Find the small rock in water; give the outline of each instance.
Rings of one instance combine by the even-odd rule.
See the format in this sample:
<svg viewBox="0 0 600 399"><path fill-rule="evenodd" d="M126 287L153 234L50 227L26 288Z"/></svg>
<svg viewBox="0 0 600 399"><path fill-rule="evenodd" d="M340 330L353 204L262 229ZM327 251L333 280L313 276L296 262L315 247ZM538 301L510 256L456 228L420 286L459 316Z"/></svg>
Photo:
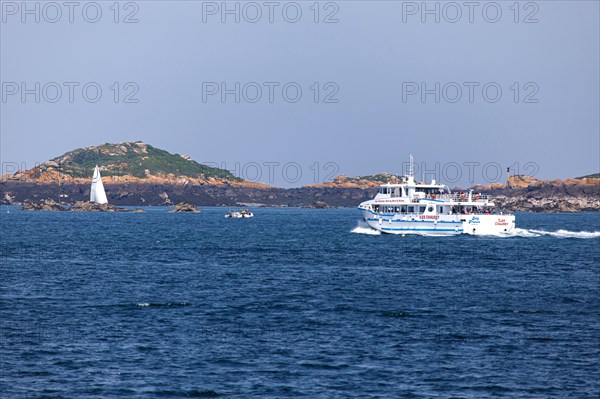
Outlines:
<svg viewBox="0 0 600 399"><path fill-rule="evenodd" d="M181 202L175 205L175 209L168 211L171 213L185 213L183 212L190 213L200 213L201 211L197 209L196 205L193 204L188 202Z"/></svg>
<svg viewBox="0 0 600 399"><path fill-rule="evenodd" d="M77 201L69 210L73 212L132 212L129 210L124 208L120 208L115 206L111 204L98 204L85 201ZM140 209L135 211L141 211Z"/></svg>
<svg viewBox="0 0 600 399"><path fill-rule="evenodd" d="M308 206L309 208L324 209L329 208L329 205L324 201L317 200L317 201Z"/></svg>

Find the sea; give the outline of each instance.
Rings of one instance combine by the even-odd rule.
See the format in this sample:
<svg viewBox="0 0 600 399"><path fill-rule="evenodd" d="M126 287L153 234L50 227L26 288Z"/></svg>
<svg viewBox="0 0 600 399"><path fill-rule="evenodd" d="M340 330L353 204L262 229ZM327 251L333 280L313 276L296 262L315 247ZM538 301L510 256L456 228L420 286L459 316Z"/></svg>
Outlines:
<svg viewBox="0 0 600 399"><path fill-rule="evenodd" d="M600 213L558 214L516 213L518 231L506 237L379 235L361 223L358 209L251 208L254 219L224 219L227 208L201 207L202 214L172 214L164 207L146 207L144 213L25 212L14 206L1 206L0 211L0 398L189 398L600 398Z"/></svg>

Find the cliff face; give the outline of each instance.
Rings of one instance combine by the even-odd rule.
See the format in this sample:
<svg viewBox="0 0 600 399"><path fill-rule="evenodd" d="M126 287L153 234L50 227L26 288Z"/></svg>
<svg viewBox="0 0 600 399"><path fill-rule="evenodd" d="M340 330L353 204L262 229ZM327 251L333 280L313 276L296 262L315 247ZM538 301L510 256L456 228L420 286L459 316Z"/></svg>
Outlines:
<svg viewBox="0 0 600 399"><path fill-rule="evenodd" d="M487 186L475 186L473 190L484 192L494 196L494 200L499 207L513 211L554 212L600 211L600 177L585 177L563 180L540 180L527 176L512 176L506 185L495 184Z"/></svg>
<svg viewBox="0 0 600 399"><path fill-rule="evenodd" d="M125 182L121 183L104 183L109 203L119 206L150 206L171 205L184 201L207 206L234 206L238 204L274 206L309 206L318 201L325 202L328 206L343 207L353 207L375 195L376 189L344 188L311 188L307 187L290 189L275 188L266 186L254 187L227 184L219 185L204 185L184 184ZM58 185L57 183L39 184L28 182L13 181L0 182L0 204L19 204L29 201L33 202L48 199L67 204L89 199L90 182L83 184L70 183Z"/></svg>

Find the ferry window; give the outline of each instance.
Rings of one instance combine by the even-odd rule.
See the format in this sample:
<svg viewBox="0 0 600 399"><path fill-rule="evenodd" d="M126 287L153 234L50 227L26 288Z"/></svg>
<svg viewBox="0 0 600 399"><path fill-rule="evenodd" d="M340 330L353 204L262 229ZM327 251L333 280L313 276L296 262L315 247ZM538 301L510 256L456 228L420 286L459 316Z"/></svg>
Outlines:
<svg viewBox="0 0 600 399"><path fill-rule="evenodd" d="M414 213L414 206L408 206L408 213Z"/></svg>
<svg viewBox="0 0 600 399"><path fill-rule="evenodd" d="M420 213L424 213L426 208L425 206L421 206L420 209L419 213L420 211Z"/></svg>
<svg viewBox="0 0 600 399"><path fill-rule="evenodd" d="M429 206L431 207L428 207L428 212L432 212L433 211L433 207Z"/></svg>
<svg viewBox="0 0 600 399"><path fill-rule="evenodd" d="M406 213L407 211L407 206L402 206L401 210L402 208L402 213Z"/></svg>

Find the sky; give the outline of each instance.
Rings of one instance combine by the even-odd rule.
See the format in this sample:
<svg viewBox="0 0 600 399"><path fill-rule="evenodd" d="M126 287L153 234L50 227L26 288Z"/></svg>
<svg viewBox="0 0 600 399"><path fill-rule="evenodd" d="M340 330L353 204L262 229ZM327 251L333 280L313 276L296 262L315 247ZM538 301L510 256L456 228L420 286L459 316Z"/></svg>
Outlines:
<svg viewBox="0 0 600 399"><path fill-rule="evenodd" d="M546 179L573 177L600 172L600 10L598 1L473 2L349 1L257 1L154 1L124 2L1 2L0 49L0 159L3 173L32 166L76 148L107 143L140 140L174 153L186 154L196 161L231 170L240 177L284 187L325 182L340 174L355 176L382 172L404 173L410 153L415 157L417 177L445 182L452 186L505 181L507 166L515 173Z"/></svg>

